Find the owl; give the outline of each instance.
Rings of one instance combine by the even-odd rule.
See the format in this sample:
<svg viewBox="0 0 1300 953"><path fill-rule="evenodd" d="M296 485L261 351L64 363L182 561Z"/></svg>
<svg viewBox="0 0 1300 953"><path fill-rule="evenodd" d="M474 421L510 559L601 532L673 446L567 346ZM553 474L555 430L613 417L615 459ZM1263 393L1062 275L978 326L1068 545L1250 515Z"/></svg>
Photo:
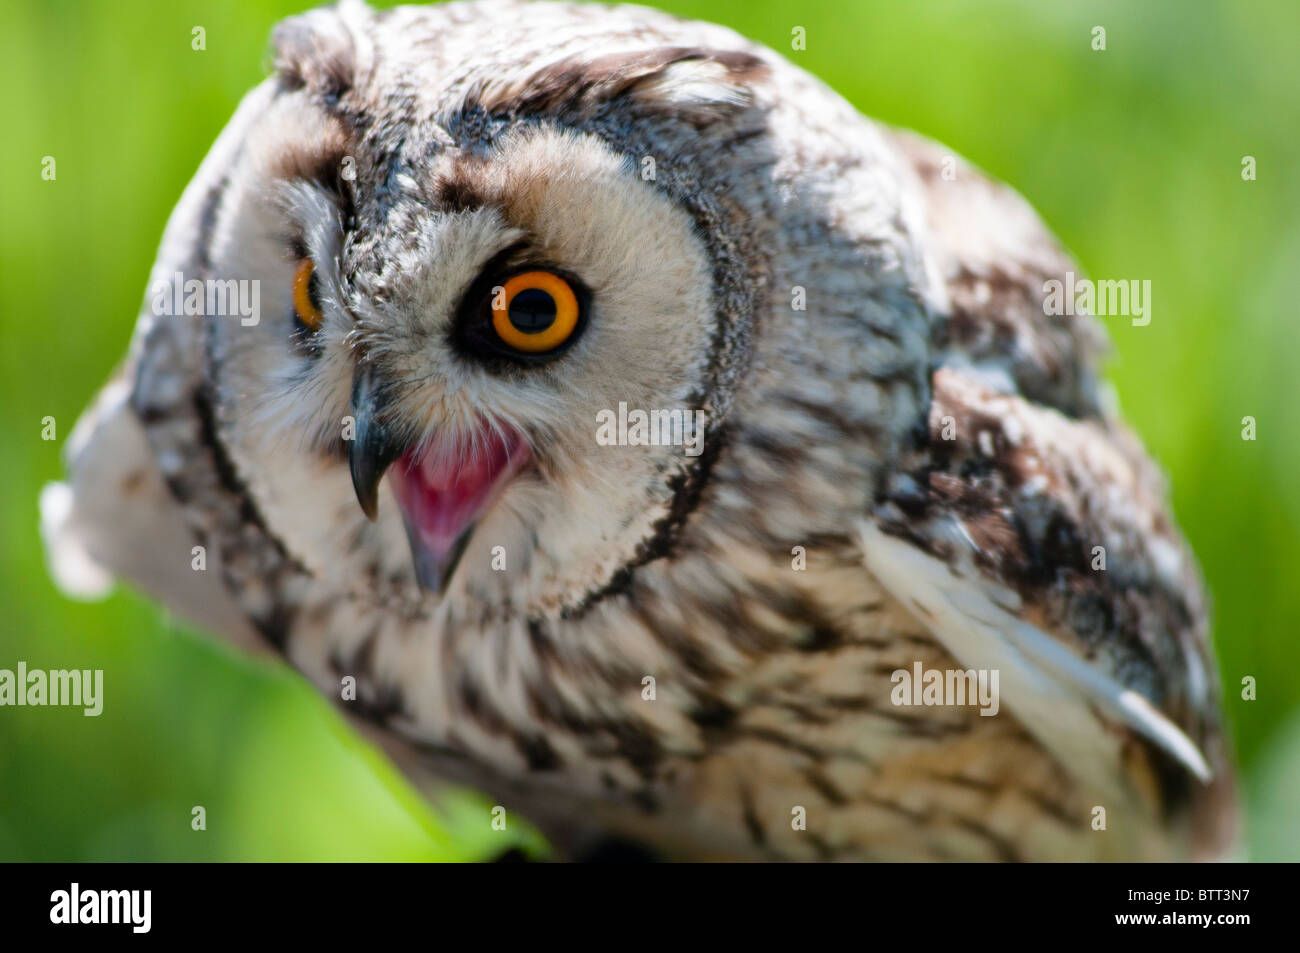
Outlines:
<svg viewBox="0 0 1300 953"><path fill-rule="evenodd" d="M421 785L470 784L541 828L565 857L617 842L662 858L857 860L1100 860L1216 857L1232 840L1233 795L1200 575L1166 508L1164 479L1120 420L1098 377L1106 340L1093 316L1047 313L1045 290L1075 267L1025 202L932 142L868 120L807 72L729 30L640 8L480 0L378 12L353 1L288 19L273 30L274 73L245 97L170 216L127 358L68 440L68 479L43 491L42 521L53 574L68 591L89 596L121 577L204 629L279 654L343 708Z"/></svg>

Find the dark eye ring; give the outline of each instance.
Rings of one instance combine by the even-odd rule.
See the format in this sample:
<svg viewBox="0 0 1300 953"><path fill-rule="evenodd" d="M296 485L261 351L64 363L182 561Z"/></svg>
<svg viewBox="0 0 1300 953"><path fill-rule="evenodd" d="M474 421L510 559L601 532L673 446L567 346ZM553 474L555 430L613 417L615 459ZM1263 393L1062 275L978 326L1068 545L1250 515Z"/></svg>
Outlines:
<svg viewBox="0 0 1300 953"><path fill-rule="evenodd" d="M504 363L533 364L550 361L569 349L585 330L591 295L578 279L559 270L543 266L531 266L504 271L489 267L469 290L463 300L452 339L457 348L497 368L504 367Z"/></svg>

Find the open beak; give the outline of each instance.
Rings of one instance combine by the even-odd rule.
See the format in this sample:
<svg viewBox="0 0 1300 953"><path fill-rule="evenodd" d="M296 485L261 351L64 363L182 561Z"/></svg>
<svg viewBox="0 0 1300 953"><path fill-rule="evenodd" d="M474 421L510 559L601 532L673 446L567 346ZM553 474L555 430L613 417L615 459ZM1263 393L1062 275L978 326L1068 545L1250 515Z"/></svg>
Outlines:
<svg viewBox="0 0 1300 953"><path fill-rule="evenodd" d="M371 522L377 518L379 484L386 471L401 511L419 585L437 594L445 590L480 518L529 459L528 443L515 428L482 424L470 433L447 439L428 438L412 443L398 438L386 416L386 394L381 380L371 367L364 366L355 373L352 400L356 435L349 448L349 465L358 503Z"/></svg>

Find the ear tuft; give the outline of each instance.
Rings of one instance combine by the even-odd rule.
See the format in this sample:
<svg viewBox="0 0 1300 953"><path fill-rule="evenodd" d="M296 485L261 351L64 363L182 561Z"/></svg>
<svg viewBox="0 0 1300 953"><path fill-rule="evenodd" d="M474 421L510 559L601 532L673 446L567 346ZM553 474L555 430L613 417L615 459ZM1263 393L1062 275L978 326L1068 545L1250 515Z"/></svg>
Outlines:
<svg viewBox="0 0 1300 953"><path fill-rule="evenodd" d="M371 13L363 3L345 0L336 6L314 10L285 20L275 26L272 33L273 67L289 89L305 88L332 97L340 96L352 88L357 73L365 21Z"/></svg>
<svg viewBox="0 0 1300 953"><path fill-rule="evenodd" d="M644 110L717 110L746 105L749 101L748 84L766 74L768 67L759 57L744 52L695 47L663 47L608 54L592 58L577 56L554 62L524 79L483 88L478 103L490 112L512 114L541 113L545 114L590 113L615 100L631 101Z"/></svg>

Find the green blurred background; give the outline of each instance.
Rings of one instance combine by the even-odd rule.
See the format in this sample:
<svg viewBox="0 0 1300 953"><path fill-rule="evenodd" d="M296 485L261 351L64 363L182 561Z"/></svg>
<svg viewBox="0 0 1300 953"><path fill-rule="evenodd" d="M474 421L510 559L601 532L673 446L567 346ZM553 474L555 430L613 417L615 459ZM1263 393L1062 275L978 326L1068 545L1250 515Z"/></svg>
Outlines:
<svg viewBox="0 0 1300 953"><path fill-rule="evenodd" d="M484 803L466 795L429 807L295 675L267 661L251 661L184 627L129 590L91 606L62 599L47 578L37 528L38 490L61 475L60 442L125 350L165 218L241 95L262 77L271 24L303 7L292 0L88 2L9 0L0 11L0 67L8 90L0 171L0 396L0 667L104 668L106 706L98 719L74 709L0 708L0 860L211 859L428 859L484 857L533 838L521 831L493 832ZM699 0L662 4L677 13L726 24L785 53L873 116L932 135L1023 192L1095 277L1151 279L1154 320L1144 328L1108 321L1116 352L1110 371L1127 415L1172 477L1175 509L1203 564L1214 597L1217 649L1244 787L1250 858L1300 860L1300 532L1300 441L1295 422L1300 373L1285 327L1300 293L1300 4L1290 1L1100 3L767 0L742 4ZM46 414L57 419L59 443L39 439ZM208 830L190 830L191 806L207 808ZM1245 414L1258 420L1258 440L1240 439ZM1258 699L1241 700L1241 678L1258 679ZM807 50L791 52L793 26L807 29ZM195 24L207 29L207 51L190 49ZM1258 181L1242 181L1245 155L1256 157ZM1106 28L1107 51L1091 49L1091 29ZM41 160L57 160L57 180L41 181Z"/></svg>

